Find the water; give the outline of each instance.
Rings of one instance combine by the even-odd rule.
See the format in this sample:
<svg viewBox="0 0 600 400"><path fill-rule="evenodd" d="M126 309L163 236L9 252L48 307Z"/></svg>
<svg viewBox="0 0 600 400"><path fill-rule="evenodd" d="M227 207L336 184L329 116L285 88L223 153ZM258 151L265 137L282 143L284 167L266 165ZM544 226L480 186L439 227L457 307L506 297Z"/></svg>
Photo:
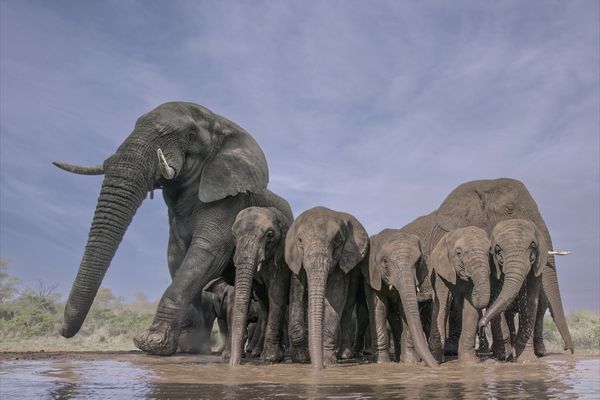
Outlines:
<svg viewBox="0 0 600 400"><path fill-rule="evenodd" d="M600 359L591 357L551 356L533 364L514 364L500 363L490 360L473 365L461 365L456 362L447 363L436 371L422 366L410 366L396 363L381 365L359 362L347 362L315 372L309 365L285 364L266 366L249 363L233 369L214 356L176 356L164 358L133 353L123 354L83 354L64 353L56 355L37 356L16 360L4 356L0 364L0 399L56 398L65 399L128 399L132 398L151 399L355 399L445 399L449 398L466 399L482 398L515 399L530 398L540 399L559 398L570 399L583 398L600 399Z"/></svg>

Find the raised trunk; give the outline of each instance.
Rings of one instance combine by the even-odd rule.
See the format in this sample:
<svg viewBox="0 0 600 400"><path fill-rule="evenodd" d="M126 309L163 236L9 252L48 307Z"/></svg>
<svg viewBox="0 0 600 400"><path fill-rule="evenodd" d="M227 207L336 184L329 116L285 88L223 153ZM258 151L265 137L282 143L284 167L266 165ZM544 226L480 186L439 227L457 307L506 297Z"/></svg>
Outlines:
<svg viewBox="0 0 600 400"><path fill-rule="evenodd" d="M308 307L309 313L308 318L309 340L309 350L312 366L317 369L323 369L323 330L324 308L324 297L328 267L331 261L323 257L319 257L308 262L308 266L307 271L311 271L308 275Z"/></svg>
<svg viewBox="0 0 600 400"><path fill-rule="evenodd" d="M479 325L483 327L499 314L505 311L515 299L520 290L529 271L528 265L525 260L508 260L505 264L504 282L500 293L492 305L486 309L486 313L481 320Z"/></svg>
<svg viewBox="0 0 600 400"><path fill-rule="evenodd" d="M478 309L485 308L489 304L490 298L490 282L488 260L483 261L477 261L477 265L474 266L472 270L474 271L471 279L473 283L473 288L471 298L474 307Z"/></svg>
<svg viewBox="0 0 600 400"><path fill-rule="evenodd" d="M404 269L397 280L393 283L395 287L399 289L402 305L406 320L408 326L412 337L414 349L424 362L430 367L435 368L440 366L431 353L422 327L413 275L411 270Z"/></svg>
<svg viewBox="0 0 600 400"><path fill-rule="evenodd" d="M64 319L61 331L62 336L69 338L75 335L80 329L92 304L106 272L130 222L145 196L148 189L148 183L141 176L128 169L116 166L104 179L91 226L85 250L78 273L65 306Z"/></svg>
<svg viewBox="0 0 600 400"><path fill-rule="evenodd" d="M564 341L564 350L570 349L573 354L573 346L571 337L566 320L559 288L554 255L549 255L547 263L543 270L542 279L542 284L543 290L547 298L553 319ZM533 221L542 231L547 243L548 249L553 249L552 241L548 229L543 220L540 216Z"/></svg>
<svg viewBox="0 0 600 400"><path fill-rule="evenodd" d="M232 319L231 342L231 349L230 366L236 366L240 364L243 345L243 332L247 316L254 272L256 266L252 263L246 263L236 266L235 291Z"/></svg>

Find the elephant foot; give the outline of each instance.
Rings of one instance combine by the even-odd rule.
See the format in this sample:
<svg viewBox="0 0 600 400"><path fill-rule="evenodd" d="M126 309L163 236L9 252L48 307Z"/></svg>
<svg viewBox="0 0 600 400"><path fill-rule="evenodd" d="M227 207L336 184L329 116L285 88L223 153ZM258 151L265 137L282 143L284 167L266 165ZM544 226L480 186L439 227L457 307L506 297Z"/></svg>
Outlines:
<svg viewBox="0 0 600 400"><path fill-rule="evenodd" d="M410 364L414 364L418 363L419 359L417 355L411 350L406 349L408 350L402 351L401 350L400 361L403 363Z"/></svg>
<svg viewBox="0 0 600 400"><path fill-rule="evenodd" d="M354 352L352 351L348 348L346 348L341 354L340 359L345 360L347 360L355 358Z"/></svg>
<svg viewBox="0 0 600 400"><path fill-rule="evenodd" d="M388 350L383 350L385 351L379 352L377 354L377 362L378 364L389 363L391 362L390 354Z"/></svg>
<svg viewBox="0 0 600 400"><path fill-rule="evenodd" d="M546 349L543 340L539 340L534 343L534 352L537 357L544 357L546 354Z"/></svg>
<svg viewBox="0 0 600 400"><path fill-rule="evenodd" d="M221 352L221 356L224 361L228 361L230 358L230 349L226 348Z"/></svg>
<svg viewBox="0 0 600 400"><path fill-rule="evenodd" d="M521 363L534 363L539 362L539 360L532 349L530 350L526 350L524 351L517 357L516 362Z"/></svg>
<svg viewBox="0 0 600 400"><path fill-rule="evenodd" d="M479 362L479 358L476 355L474 351L466 351L468 352L463 352L459 353L458 359L460 364L474 364Z"/></svg>
<svg viewBox="0 0 600 400"><path fill-rule="evenodd" d="M268 364L279 363L284 360L284 353L283 349L278 345L274 345L272 346L265 346L261 354L260 358L262 363Z"/></svg>
<svg viewBox="0 0 600 400"><path fill-rule="evenodd" d="M448 356L457 356L458 354L458 343L450 342L446 342L444 346L444 354Z"/></svg>
<svg viewBox="0 0 600 400"><path fill-rule="evenodd" d="M158 323L159 324L154 324L149 328L137 334L134 338L134 343L137 348L147 353L155 355L168 356L173 354L177 351L178 344L179 330L173 330L168 324Z"/></svg>
<svg viewBox="0 0 600 400"><path fill-rule="evenodd" d="M207 337L193 330L182 330L179 336L178 341L178 352L182 353L193 354L211 354L211 349L207 342Z"/></svg>
<svg viewBox="0 0 600 400"><path fill-rule="evenodd" d="M432 349L431 352L434 359L439 363L443 363L444 361L444 351L440 350L442 349L440 348L436 349Z"/></svg>
<svg viewBox="0 0 600 400"><path fill-rule="evenodd" d="M310 363L310 357L308 349L300 347L293 347L293 348L290 353L290 355L292 362L297 363Z"/></svg>
<svg viewBox="0 0 600 400"><path fill-rule="evenodd" d="M253 358L255 358L260 357L263 351L263 350L261 347L257 346L253 348L251 354L250 352L250 357Z"/></svg>
<svg viewBox="0 0 600 400"><path fill-rule="evenodd" d="M337 363L337 356L335 352L336 351L328 351L324 350L323 353L323 361L325 365L332 365Z"/></svg>
<svg viewBox="0 0 600 400"><path fill-rule="evenodd" d="M514 360L513 350L512 346L509 345L499 346L492 345L492 349L491 350L494 357L495 358L499 361L507 361L509 362Z"/></svg>

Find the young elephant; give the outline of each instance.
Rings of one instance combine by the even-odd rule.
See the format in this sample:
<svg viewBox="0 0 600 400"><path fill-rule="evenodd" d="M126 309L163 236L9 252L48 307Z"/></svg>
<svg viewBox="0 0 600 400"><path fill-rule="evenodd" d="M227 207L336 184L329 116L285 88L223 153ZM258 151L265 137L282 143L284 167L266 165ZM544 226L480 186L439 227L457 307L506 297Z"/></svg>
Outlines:
<svg viewBox="0 0 600 400"><path fill-rule="evenodd" d="M282 361L284 356L282 327L288 302L290 278L291 272L284 261L284 248L286 235L291 221L278 209L271 207L249 207L239 212L232 227L235 243L234 263L236 270L234 302L232 320L231 351L230 366L239 365L243 346L243 334L251 292L253 291L262 310L263 319L260 338L252 353L261 354L262 361L270 363Z"/></svg>
<svg viewBox="0 0 600 400"><path fill-rule="evenodd" d="M352 313L356 300L356 292L360 278L360 271L354 267L366 256L368 249L368 235L358 220L349 214L334 211L324 207L316 207L304 212L292 223L286 239L285 258L290 269L296 274L294 282L303 286L307 282L307 296L305 288L293 288L291 297L289 338L296 352L305 346L304 314L306 298L308 305L308 329L310 357L313 367L323 369L323 361L333 364L336 360L335 353L341 324L342 332L346 332L353 323ZM342 352L353 347L351 343L341 345ZM300 274L302 266L306 274Z"/></svg>
<svg viewBox="0 0 600 400"><path fill-rule="evenodd" d="M430 339L432 350L437 360L443 362L443 354L446 331L446 324L448 312L453 299L458 299L462 305L462 330L460 336L458 350L459 360L464 361L475 360L475 339L478 332L478 323L481 316L481 310L488 305L490 297L490 273L489 256L490 242L487 233L482 229L472 226L453 230L445 234L437 244L432 252L429 262L430 268L435 271L434 282L435 295L432 318L434 323Z"/></svg>
<svg viewBox="0 0 600 400"><path fill-rule="evenodd" d="M401 361L409 363L417 361L414 352L431 368L439 365L429 350L419 311L419 301L431 300L432 291L429 279L429 272L422 256L422 244L418 236L398 229L386 229L371 237L370 255L367 268L363 263L363 275L369 280L365 287L370 318L371 330L378 363L389 362L389 338L386 326L388 320L395 339L396 352L400 329L399 324L401 318Z"/></svg>
<svg viewBox="0 0 600 400"><path fill-rule="evenodd" d="M542 283L541 278L542 271L547 262L548 251L543 234L533 222L520 219L513 219L500 222L494 227L491 237L491 250L494 262L494 272L492 276L492 303L487 309L486 313L479 323L480 327L485 327L491 320L493 339L493 350L497 357L509 359L512 355L512 347L514 346L515 358L522 361L535 360L533 341L534 327ZM513 325L515 321L507 321L504 313L508 310L518 310L519 316L519 324L515 339L511 341L509 325Z"/></svg>

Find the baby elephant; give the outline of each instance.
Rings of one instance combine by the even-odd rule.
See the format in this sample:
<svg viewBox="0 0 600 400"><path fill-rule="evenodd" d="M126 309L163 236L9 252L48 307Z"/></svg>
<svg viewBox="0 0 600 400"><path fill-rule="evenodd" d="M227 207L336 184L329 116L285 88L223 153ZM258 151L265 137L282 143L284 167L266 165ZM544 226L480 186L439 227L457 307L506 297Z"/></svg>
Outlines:
<svg viewBox="0 0 600 400"><path fill-rule="evenodd" d="M361 273L355 267L366 256L368 249L368 236L364 228L356 218L348 214L334 211L324 207L316 207L302 213L293 223L286 238L285 258L294 275L290 309L290 340L294 348L293 359L297 362L298 349L305 349L304 309L308 308L308 322L309 350L312 366L322 370L324 360L328 363L336 362L335 352L338 347L338 337L340 332L349 332L354 321L352 317ZM352 347L352 342L346 343L342 339L341 354ZM298 289L297 284L304 286L307 281L307 288ZM305 272L300 274L302 266Z"/></svg>
<svg viewBox="0 0 600 400"><path fill-rule="evenodd" d="M389 338L386 326L386 319L389 323L394 337L395 348L397 352L398 338L401 334L401 361L409 363L416 361L415 352L429 367L437 367L438 364L429 350L419 311L419 301L431 300L432 290L429 280L429 272L422 256L422 244L418 236L398 229L387 229L371 237L370 254L367 268L364 264L360 267L368 282L365 287L372 334L374 338L374 346L377 353L377 362L389 362ZM399 327L401 319L402 328Z"/></svg>
<svg viewBox="0 0 600 400"><path fill-rule="evenodd" d="M434 284L435 296L433 311L434 324L432 330L430 340L433 353L438 361L442 362L446 330L447 313L453 298L462 303L462 330L460 336L458 350L459 361L472 361L476 359L475 352L475 340L478 329L478 323L483 309L488 305L490 297L490 266L489 259L490 241L486 232L482 229L471 226L454 230L445 234L436 245L431 255L429 265L435 272Z"/></svg>
<svg viewBox="0 0 600 400"><path fill-rule="evenodd" d="M291 221L275 207L249 207L239 212L232 227L235 243L234 265L236 269L235 276L235 291L232 317L230 366L239 365L243 346L244 331L251 292L255 294L264 316L258 347L254 349L253 353L261 354L262 361L269 363L281 362L284 356L283 341L283 328L286 308L288 303L290 276L291 272L285 263L284 254L285 238Z"/></svg>

